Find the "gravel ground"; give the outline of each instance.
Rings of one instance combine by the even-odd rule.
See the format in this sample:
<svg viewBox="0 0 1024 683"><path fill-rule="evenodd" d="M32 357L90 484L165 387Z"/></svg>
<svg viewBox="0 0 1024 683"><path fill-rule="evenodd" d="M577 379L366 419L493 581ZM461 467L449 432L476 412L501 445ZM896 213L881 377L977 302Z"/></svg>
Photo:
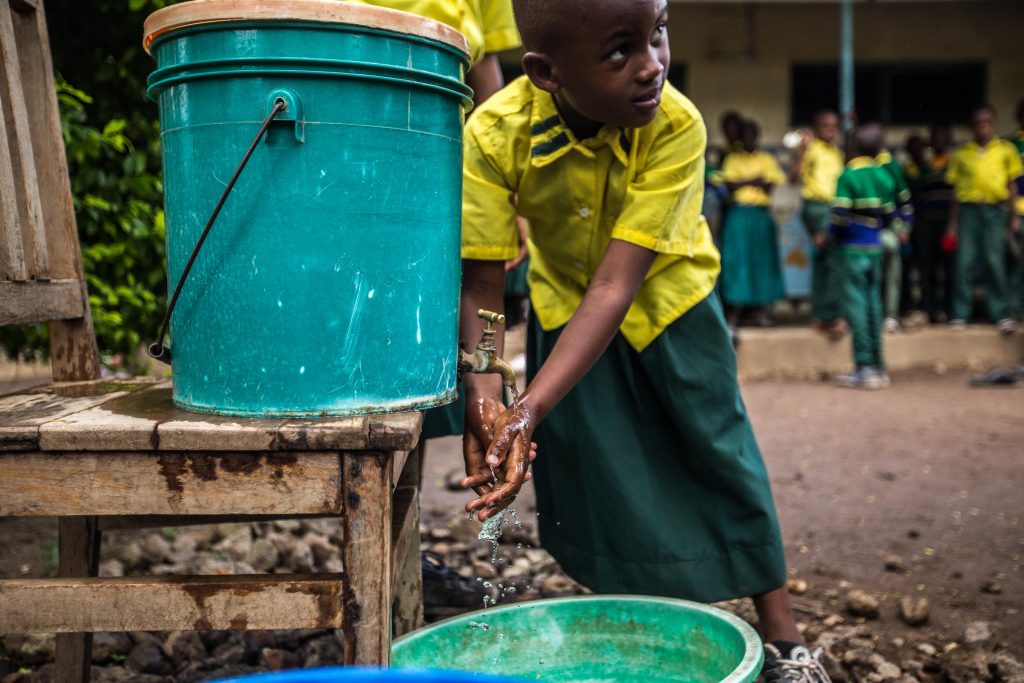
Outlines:
<svg viewBox="0 0 1024 683"><path fill-rule="evenodd" d="M1024 682L1024 581L1020 558L1024 550L1024 422L1021 418L1024 389L967 389L965 374L897 373L891 390L869 393L845 391L818 383L763 383L743 387L775 488L790 564L790 587L807 640L826 650L826 661L836 681ZM327 521L227 525L109 534L104 541L102 574L144 573L226 573L339 571L338 528ZM341 659L341 644L327 631L284 632L99 634L94 654L93 681L201 681L246 672L331 664ZM523 528L506 527L494 567L489 544L476 540L477 526L458 513L467 496L446 487L461 462L457 438L432 442L426 470L422 547L439 553L471 582L491 584L488 595L503 602L586 592L558 569L533 536L533 491L526 490L516 505ZM0 520L0 577L48 575L55 569L55 526L51 520ZM5 636L0 651L0 679L5 683L52 680L52 636ZM739 601L722 606L751 620L750 604Z"/></svg>

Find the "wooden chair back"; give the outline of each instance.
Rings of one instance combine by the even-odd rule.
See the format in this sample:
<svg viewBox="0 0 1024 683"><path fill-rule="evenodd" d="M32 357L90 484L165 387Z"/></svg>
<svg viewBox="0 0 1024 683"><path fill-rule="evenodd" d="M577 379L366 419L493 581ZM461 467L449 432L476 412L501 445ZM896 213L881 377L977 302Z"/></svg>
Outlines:
<svg viewBox="0 0 1024 683"><path fill-rule="evenodd" d="M81 258L42 0L0 0L0 211L0 326L49 322L53 377L58 381L80 381L98 378L100 366Z"/></svg>

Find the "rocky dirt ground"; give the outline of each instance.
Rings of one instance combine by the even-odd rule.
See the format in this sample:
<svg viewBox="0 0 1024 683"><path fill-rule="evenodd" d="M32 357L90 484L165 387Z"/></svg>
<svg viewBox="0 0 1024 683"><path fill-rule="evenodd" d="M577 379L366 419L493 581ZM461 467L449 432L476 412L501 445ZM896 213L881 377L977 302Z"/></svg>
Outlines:
<svg viewBox="0 0 1024 683"><path fill-rule="evenodd" d="M968 389L966 374L909 373L896 375L891 390L874 393L847 392L819 383L770 383L746 385L743 390L772 476L790 563L790 587L802 629L811 643L826 650L828 666L836 681L1024 682L1024 575L1021 571L1024 506L1024 389ZM284 521L266 524L226 525L112 533L105 537L101 571L104 575L339 571L339 527L327 521ZM340 641L327 631L97 634L93 655L93 681L202 681L249 672L333 664L342 657ZM467 495L447 488L461 460L456 438L432 443L426 472L422 547L443 556L447 564L502 603L583 592L536 543L532 492L527 490L516 505L524 528L507 527L494 566L489 545L475 538L479 526L457 512ZM0 525L0 576L44 576L55 571L55 525L49 520L1 520ZM53 680L51 636L7 636L0 650L0 681L17 683ZM750 604L739 601L721 606L752 621Z"/></svg>

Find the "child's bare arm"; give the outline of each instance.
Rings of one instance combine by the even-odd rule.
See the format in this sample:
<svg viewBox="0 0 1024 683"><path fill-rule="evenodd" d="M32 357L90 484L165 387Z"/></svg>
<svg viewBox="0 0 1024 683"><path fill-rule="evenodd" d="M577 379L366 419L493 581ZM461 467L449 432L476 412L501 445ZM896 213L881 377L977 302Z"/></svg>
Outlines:
<svg viewBox="0 0 1024 683"><path fill-rule="evenodd" d="M480 520L492 516L508 505L514 499L526 478L528 466L525 456L530 451L523 446L529 443L535 428L552 409L582 378L612 341L656 256L656 252L627 242L613 239L593 277L582 302L535 379L524 392L519 405L506 410L494 424L494 438L488 450L487 461L490 466L504 469L504 481L491 492L472 501L466 506L468 511L478 511Z"/></svg>

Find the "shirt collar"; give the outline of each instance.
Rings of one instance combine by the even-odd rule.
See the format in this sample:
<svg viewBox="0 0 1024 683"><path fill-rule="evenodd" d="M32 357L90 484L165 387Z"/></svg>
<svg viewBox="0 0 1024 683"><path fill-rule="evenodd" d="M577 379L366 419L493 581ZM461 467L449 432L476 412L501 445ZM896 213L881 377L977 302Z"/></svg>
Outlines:
<svg viewBox="0 0 1024 683"><path fill-rule="evenodd" d="M850 160L847 165L848 169L854 170L877 165L877 158L873 158L869 156L859 156Z"/></svg>
<svg viewBox="0 0 1024 683"><path fill-rule="evenodd" d="M532 85L533 99L530 121L530 146L531 164L536 167L543 167L556 161L575 149L588 158L594 158L596 149L603 145L609 145L616 159L628 167L630 153L634 142L634 129L625 129L605 124L595 137L580 141L562 120L552 95Z"/></svg>

